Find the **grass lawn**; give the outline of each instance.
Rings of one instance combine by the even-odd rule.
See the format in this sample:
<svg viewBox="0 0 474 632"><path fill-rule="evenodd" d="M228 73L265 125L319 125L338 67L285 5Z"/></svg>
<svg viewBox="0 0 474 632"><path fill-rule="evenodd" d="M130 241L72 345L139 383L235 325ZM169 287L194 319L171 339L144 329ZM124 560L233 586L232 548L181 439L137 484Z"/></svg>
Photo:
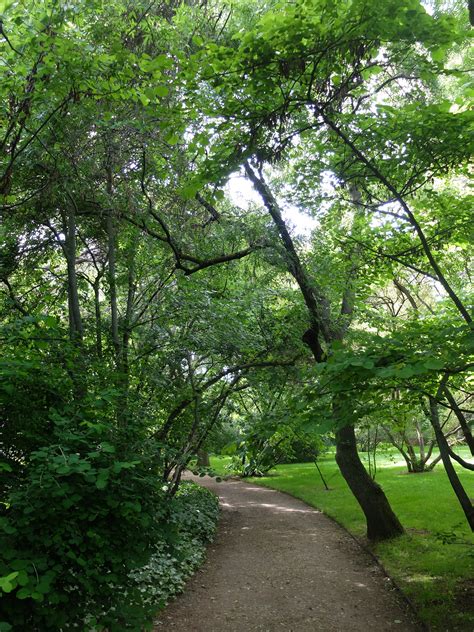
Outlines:
<svg viewBox="0 0 474 632"><path fill-rule="evenodd" d="M378 454L376 480L382 485L394 510L408 533L397 539L374 546L373 550L388 572L417 607L420 617L434 631L474 631L474 539L448 481L442 465L438 465L433 472L418 474L407 474L404 465L393 452ZM338 470L333 454L327 454L319 460L320 468L330 488L326 491L314 465L310 463L278 466L265 477L251 480L255 483L286 492L325 512L357 537L363 537L365 533L365 520L363 514ZM474 498L474 473L458 468L462 480L469 494ZM225 474L230 457L213 457L210 464L217 473ZM469 459L467 451L459 450L463 457Z"/></svg>

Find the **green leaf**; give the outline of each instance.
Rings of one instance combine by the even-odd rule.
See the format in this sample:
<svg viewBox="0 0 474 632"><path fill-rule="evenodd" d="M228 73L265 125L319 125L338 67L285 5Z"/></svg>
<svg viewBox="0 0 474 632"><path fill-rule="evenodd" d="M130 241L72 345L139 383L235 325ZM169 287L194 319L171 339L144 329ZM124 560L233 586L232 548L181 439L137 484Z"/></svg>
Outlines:
<svg viewBox="0 0 474 632"><path fill-rule="evenodd" d="M431 56L433 60L433 61L438 62L440 63L444 61L446 54L445 48L443 47L441 48L435 49L431 51Z"/></svg>
<svg viewBox="0 0 474 632"><path fill-rule="evenodd" d="M18 585L22 586L26 586L29 582L29 578L28 575L25 570L21 570L18 575L17 580Z"/></svg>
<svg viewBox="0 0 474 632"><path fill-rule="evenodd" d="M31 597L31 589L29 588L24 587L17 591L16 595L15 595L18 599L23 600L21 599L26 599Z"/></svg>
<svg viewBox="0 0 474 632"><path fill-rule="evenodd" d="M153 67L157 67L162 68L169 69L173 67L173 62L171 58L164 54L159 55L153 59Z"/></svg>
<svg viewBox="0 0 474 632"><path fill-rule="evenodd" d="M33 592L31 595L32 599L36 601L42 602L44 599L44 595L41 593L37 592Z"/></svg>
<svg viewBox="0 0 474 632"><path fill-rule="evenodd" d="M116 447L111 444L107 442L102 442L100 446L101 451L107 453L115 453L116 451Z"/></svg>
<svg viewBox="0 0 474 632"><path fill-rule="evenodd" d="M407 365L396 369L396 375L399 377L403 378L407 378L411 377L416 374L416 371L414 367L410 365Z"/></svg>
<svg viewBox="0 0 474 632"><path fill-rule="evenodd" d="M184 199L190 199L194 198L194 197L201 187L201 184L198 182L192 182L183 187L181 191L181 195L182 195Z"/></svg>
<svg viewBox="0 0 474 632"><path fill-rule="evenodd" d="M0 589L6 593L10 593L16 586L18 582L15 581L19 574L19 572L14 572L0 578Z"/></svg>
<svg viewBox="0 0 474 632"><path fill-rule="evenodd" d="M168 95L169 93L169 89L167 86L163 85L159 85L154 88L154 90L155 94L159 97L164 97Z"/></svg>
<svg viewBox="0 0 474 632"><path fill-rule="evenodd" d="M425 367L431 370L439 370L443 368L444 368L445 363L441 360L436 358L431 358L423 363Z"/></svg>
<svg viewBox="0 0 474 632"><path fill-rule="evenodd" d="M109 477L109 470L101 470L99 474L96 481L96 485L97 489L103 489L107 486Z"/></svg>
<svg viewBox="0 0 474 632"><path fill-rule="evenodd" d="M164 140L170 145L175 145L179 142L180 138L177 134L173 134L169 136Z"/></svg>

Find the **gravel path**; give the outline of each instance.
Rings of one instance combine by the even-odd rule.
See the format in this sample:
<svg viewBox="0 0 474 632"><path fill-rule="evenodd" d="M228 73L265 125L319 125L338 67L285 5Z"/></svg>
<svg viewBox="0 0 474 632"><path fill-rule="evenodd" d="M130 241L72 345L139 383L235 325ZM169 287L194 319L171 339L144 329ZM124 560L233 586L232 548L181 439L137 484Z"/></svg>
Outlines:
<svg viewBox="0 0 474 632"><path fill-rule="evenodd" d="M342 529L320 512L299 501L279 492L238 481L217 482L206 477L197 481L219 494L223 511L217 538L209 549L206 563L189 582L184 593L165 609L155 623L154 632L382 632L394 630L401 632L419 632L422 628L413 619L402 600L370 556Z"/></svg>

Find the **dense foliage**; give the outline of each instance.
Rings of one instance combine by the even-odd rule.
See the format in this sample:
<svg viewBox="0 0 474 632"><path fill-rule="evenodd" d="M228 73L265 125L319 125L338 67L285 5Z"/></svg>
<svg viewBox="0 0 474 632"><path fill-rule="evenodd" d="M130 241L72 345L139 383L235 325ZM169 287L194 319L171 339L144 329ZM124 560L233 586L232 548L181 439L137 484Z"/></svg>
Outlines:
<svg viewBox="0 0 474 632"><path fill-rule="evenodd" d="M43 0L34 3L0 2L0 197L0 336L1 340L0 501L0 629L44 629L140 627L165 598L161 586L181 587L183 571L195 565L215 517L214 501L201 497L209 510L194 523L182 505L181 475L193 458L215 448L233 450L244 474L262 473L279 460L316 456L324 445L335 444L339 469L365 514L369 539L383 541L404 532L379 484L359 459L358 448L382 438L400 448L411 472L424 472L436 441L448 477L469 525L474 529L474 507L451 462L473 471L472 461L456 454L455 443L466 444L474 455L471 394L473 358L469 161L472 151L467 10L462 2L343 0L165 2L80 0L65 3ZM304 234L291 224L304 216L314 228Z"/></svg>

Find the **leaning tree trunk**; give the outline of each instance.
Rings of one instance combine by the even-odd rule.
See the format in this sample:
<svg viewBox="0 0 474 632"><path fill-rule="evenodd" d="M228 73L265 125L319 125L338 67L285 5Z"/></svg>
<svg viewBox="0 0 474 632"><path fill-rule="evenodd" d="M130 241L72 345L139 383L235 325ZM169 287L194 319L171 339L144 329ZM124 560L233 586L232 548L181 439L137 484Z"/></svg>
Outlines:
<svg viewBox="0 0 474 632"><path fill-rule="evenodd" d="M450 449L447 441L440 424L438 406L436 399L430 395L429 400L429 408L431 421L436 437L441 456L448 478L453 490L456 495L470 527L474 532L474 506L462 484L451 461L450 454Z"/></svg>
<svg viewBox="0 0 474 632"><path fill-rule="evenodd" d="M327 359L321 343L320 337L329 344L337 339L341 341L345 332L341 329L336 335L331 327L329 303L322 291L310 278L300 259L277 202L261 173L257 174L247 161L244 166L247 175L260 195L277 229L286 252L286 262L288 270L298 284L308 311L310 327L303 336L303 340L311 350L316 362L323 362ZM367 523L367 536L373 540L381 540L390 538L403 534L403 528L393 511L381 487L371 479L359 458L353 427L341 424L338 411L345 402L334 402L333 409L336 425L339 429L336 433L336 461L353 494L364 512ZM343 297L340 315L349 322L353 312L354 292L349 282Z"/></svg>
<svg viewBox="0 0 474 632"><path fill-rule="evenodd" d="M354 428L350 424L338 429L336 433L336 461L344 478L363 511L366 519L367 527L367 536L370 540L378 541L400 536L404 531L402 525L393 511L383 490L370 476L359 458Z"/></svg>
<svg viewBox="0 0 474 632"><path fill-rule="evenodd" d="M474 456L474 437L468 423L466 418L463 413L460 407L457 403L453 395L446 385L444 388L444 394L456 416L457 417L465 438L467 444L470 450L472 456Z"/></svg>

